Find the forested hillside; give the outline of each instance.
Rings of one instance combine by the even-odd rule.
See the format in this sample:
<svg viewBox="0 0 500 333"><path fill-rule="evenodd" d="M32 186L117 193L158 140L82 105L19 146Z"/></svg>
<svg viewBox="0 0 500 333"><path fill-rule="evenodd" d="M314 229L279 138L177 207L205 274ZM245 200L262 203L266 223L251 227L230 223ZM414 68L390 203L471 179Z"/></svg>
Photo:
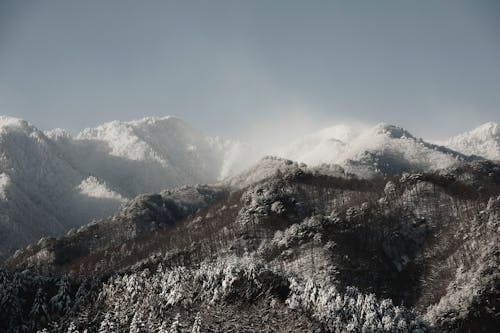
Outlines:
<svg viewBox="0 0 500 333"><path fill-rule="evenodd" d="M273 160L276 172L247 186L230 185L189 187L138 197L112 217L70 232L67 236L42 240L17 253L7 261L9 271L2 271L2 328L12 331L29 331L34 328L58 332L92 332L284 331L357 331L361 332L448 331L459 332L492 331L498 323L499 288L500 166L491 162L475 162L436 172L364 179L329 168L310 168L284 160Z"/></svg>

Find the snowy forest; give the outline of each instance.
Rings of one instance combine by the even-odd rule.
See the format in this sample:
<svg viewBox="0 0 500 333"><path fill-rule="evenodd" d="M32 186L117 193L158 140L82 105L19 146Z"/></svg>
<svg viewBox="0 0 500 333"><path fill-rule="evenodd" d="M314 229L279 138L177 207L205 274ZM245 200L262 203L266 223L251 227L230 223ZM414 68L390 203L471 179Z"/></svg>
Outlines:
<svg viewBox="0 0 500 333"><path fill-rule="evenodd" d="M128 1L120 0L0 0L0 333L500 333L500 0L383 1L197 0Z"/></svg>
<svg viewBox="0 0 500 333"><path fill-rule="evenodd" d="M310 167L286 160L266 158L253 168L226 183L212 186L204 185L186 186L153 194L141 195L123 205L117 214L70 231L64 236L43 238L10 256L0 274L0 330L8 332L335 332L488 332L498 327L499 285L500 165L488 161L464 163L459 166L426 173L411 173L362 179L338 167L326 166Z"/></svg>

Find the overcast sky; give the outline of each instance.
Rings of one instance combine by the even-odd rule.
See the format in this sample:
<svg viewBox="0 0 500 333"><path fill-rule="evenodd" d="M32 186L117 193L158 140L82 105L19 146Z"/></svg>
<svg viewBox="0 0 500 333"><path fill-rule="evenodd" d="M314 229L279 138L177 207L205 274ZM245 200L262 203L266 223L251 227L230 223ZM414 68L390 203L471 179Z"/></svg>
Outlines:
<svg viewBox="0 0 500 333"><path fill-rule="evenodd" d="M418 136L437 138L458 133L487 121L500 121L500 1L494 1L237 1L40 1L0 1L0 113L24 118L42 129L61 127L74 131L115 119L128 120L148 116L175 115L207 133L235 137L263 125L276 130L280 128L324 127L345 121L376 123L382 121L402 125Z"/></svg>

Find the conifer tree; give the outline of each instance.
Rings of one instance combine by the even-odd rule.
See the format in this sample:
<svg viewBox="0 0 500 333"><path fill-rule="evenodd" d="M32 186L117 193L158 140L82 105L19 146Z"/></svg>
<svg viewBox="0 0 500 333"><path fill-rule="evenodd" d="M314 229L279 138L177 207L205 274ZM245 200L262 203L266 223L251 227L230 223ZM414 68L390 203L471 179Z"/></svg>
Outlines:
<svg viewBox="0 0 500 333"><path fill-rule="evenodd" d="M111 333L115 331L114 328L115 328L113 323L111 319L111 316L109 312L108 311L105 315L104 319L102 321L99 328L98 333Z"/></svg>
<svg viewBox="0 0 500 333"><path fill-rule="evenodd" d="M36 293L29 315L31 322L31 329L34 330L38 329L41 326L45 325L50 319L46 303L45 294L42 288L39 288Z"/></svg>
<svg viewBox="0 0 500 333"><path fill-rule="evenodd" d="M172 323L170 327L169 333L180 333L180 323L179 318L180 320L180 314L178 313L175 317L173 322Z"/></svg>
<svg viewBox="0 0 500 333"><path fill-rule="evenodd" d="M201 316L199 312L198 312L195 318L191 331L191 333L201 333Z"/></svg>
<svg viewBox="0 0 500 333"><path fill-rule="evenodd" d="M70 311L71 307L71 303L70 288L69 281L67 275L65 275L57 282L58 289L57 294L50 299L51 309L56 313L60 315L64 315Z"/></svg>

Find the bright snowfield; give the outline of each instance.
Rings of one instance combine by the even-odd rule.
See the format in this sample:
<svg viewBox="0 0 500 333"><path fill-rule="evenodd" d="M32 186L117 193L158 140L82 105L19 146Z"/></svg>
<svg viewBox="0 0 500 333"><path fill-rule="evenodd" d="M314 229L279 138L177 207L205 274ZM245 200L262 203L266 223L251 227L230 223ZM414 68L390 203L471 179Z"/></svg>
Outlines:
<svg viewBox="0 0 500 333"><path fill-rule="evenodd" d="M111 122L93 129L86 129L74 137L64 130L58 129L44 133L24 120L0 116L0 233L2 237L0 244L0 258L16 249L38 239L42 236L60 234L71 228L80 226L94 219L108 216L117 210L123 203L141 193L154 192L170 187L200 183L213 183L232 172L244 160L238 157L245 147L241 144L217 138L207 137L175 117L151 118L128 122Z"/></svg>
<svg viewBox="0 0 500 333"><path fill-rule="evenodd" d="M453 149L469 155L475 154L492 160L500 160L500 124L491 122L488 122L468 132L456 136L442 143L443 144Z"/></svg>
<svg viewBox="0 0 500 333"><path fill-rule="evenodd" d="M281 162L269 158L252 169L237 175L259 158L259 149L239 142L206 136L175 117L149 118L127 122L114 121L91 129L86 129L74 136L61 128L43 133L24 120L0 116L0 234L4 236L0 242L0 258L16 249L47 235L61 234L71 228L85 224L91 220L108 216L117 210L123 203L141 193L154 192L170 187L200 183L214 183L223 179L231 179L226 183L242 186L272 174ZM392 125L380 124L374 127L358 128L341 125L325 129L292 143L287 147L277 150L274 155L315 166L324 163L337 163L347 171L363 176L370 176L379 173L397 173L408 170L417 171L447 167L468 157L455 151L417 139L403 129ZM465 154L472 154L499 159L499 145L498 124L486 124L470 132L449 141L451 146ZM283 167L292 168L297 166L291 162ZM327 172L340 172L336 167Z"/></svg>
<svg viewBox="0 0 500 333"><path fill-rule="evenodd" d="M347 171L366 177L372 176L379 173L388 174L400 173L407 171L422 171L445 168L454 164L459 160L469 159L465 150L463 155L460 150L454 151L447 148L429 143L415 137L404 129L396 126L381 123L373 127L354 128L343 125L327 128L291 143L289 146L278 152L280 156L309 165L318 165L323 163L340 165Z"/></svg>
<svg viewBox="0 0 500 333"><path fill-rule="evenodd" d="M121 195L130 198L144 192L157 192L164 188L186 184L211 183L231 173L239 160L238 155L242 154L243 148L241 144L217 138L208 137L173 116L162 118L145 118L137 121L123 122L115 121L90 129L85 129L77 135L73 137L63 130L57 129L47 133L72 164L83 173L102 179Z"/></svg>

